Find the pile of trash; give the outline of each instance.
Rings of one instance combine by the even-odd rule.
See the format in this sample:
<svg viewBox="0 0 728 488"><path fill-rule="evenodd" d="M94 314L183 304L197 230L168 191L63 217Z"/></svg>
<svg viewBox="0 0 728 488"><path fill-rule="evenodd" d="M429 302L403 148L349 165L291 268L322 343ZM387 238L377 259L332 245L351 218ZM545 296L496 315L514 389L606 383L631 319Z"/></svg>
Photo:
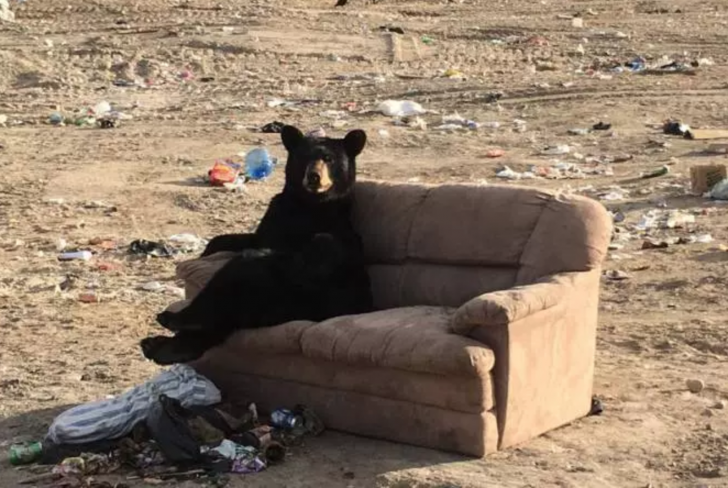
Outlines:
<svg viewBox="0 0 728 488"><path fill-rule="evenodd" d="M189 366L180 364L163 371L146 383L133 388L118 397L77 406L62 413L53 421L43 441L12 445L8 456L12 465L41 464L28 469L35 475L22 484L54 483L53 487L80 486L106 486L91 477L107 474L126 474L126 480L142 480L151 484L189 479L221 480L227 473L240 474L258 473L272 465L284 462L289 449L301 444L307 436L318 436L324 431L324 425L311 410L302 405L274 410L268 417L260 417L254 402L239 410L221 403L221 393L212 382Z"/></svg>
<svg viewBox="0 0 728 488"><path fill-rule="evenodd" d="M0 0L0 21L14 22L15 18L14 13L10 9L9 0Z"/></svg>

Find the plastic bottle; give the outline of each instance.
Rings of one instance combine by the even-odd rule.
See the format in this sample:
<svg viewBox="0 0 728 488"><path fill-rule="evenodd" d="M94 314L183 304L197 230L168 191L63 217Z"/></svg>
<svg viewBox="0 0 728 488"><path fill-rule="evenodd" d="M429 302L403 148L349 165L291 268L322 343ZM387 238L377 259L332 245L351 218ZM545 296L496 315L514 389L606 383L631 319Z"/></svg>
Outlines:
<svg viewBox="0 0 728 488"><path fill-rule="evenodd" d="M63 253L58 256L58 259L62 261L77 260L82 260L87 261L91 259L93 255L90 251L84 251L71 252Z"/></svg>
<svg viewBox="0 0 728 488"><path fill-rule="evenodd" d="M262 180L268 177L272 172L277 160L273 159L265 148L255 148L248 153L245 158L245 175L252 180Z"/></svg>

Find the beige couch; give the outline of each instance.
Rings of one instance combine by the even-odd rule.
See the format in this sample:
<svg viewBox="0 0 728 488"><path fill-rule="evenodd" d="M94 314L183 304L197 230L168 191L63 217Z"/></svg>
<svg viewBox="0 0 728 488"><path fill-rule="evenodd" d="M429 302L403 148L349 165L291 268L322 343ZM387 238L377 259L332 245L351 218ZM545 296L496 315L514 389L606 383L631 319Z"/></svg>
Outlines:
<svg viewBox="0 0 728 488"><path fill-rule="evenodd" d="M216 382L231 400L254 400L262 410L302 403L312 407L330 428L356 434L479 456L520 443L588 414L591 406L600 269L611 236L611 219L601 204L583 197L556 195L527 188L455 185L435 186L358 182L354 218L365 243L377 312L336 318L319 323L298 321L267 329L240 332L196 362L195 367ZM177 275L186 281L187 298L192 297L229 256L222 254L180 263Z"/></svg>

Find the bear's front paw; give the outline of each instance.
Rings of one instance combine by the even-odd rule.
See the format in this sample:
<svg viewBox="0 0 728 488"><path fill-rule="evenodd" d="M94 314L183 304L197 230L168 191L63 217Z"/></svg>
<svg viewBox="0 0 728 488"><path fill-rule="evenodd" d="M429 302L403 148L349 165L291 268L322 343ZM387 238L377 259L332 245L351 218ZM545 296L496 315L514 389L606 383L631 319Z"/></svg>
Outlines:
<svg viewBox="0 0 728 488"><path fill-rule="evenodd" d="M204 351L196 342L183 339L178 336L171 337L159 336L144 338L140 343L144 356L159 365L169 365L188 362L196 359L200 357Z"/></svg>
<svg viewBox="0 0 728 488"><path fill-rule="evenodd" d="M154 360L158 352L173 338L162 336L155 336L153 337L148 337L140 341L140 346L142 350L143 354L147 359Z"/></svg>
<svg viewBox="0 0 728 488"><path fill-rule="evenodd" d="M175 325L176 321L175 320L176 316L176 312L165 311L160 313L156 315L156 320L160 325L169 330L173 332L177 332L178 331Z"/></svg>

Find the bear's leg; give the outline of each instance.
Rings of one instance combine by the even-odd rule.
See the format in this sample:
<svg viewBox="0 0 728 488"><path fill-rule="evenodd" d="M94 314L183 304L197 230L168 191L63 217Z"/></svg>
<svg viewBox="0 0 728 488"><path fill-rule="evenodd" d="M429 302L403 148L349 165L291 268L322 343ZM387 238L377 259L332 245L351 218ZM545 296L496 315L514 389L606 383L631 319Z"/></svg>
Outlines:
<svg viewBox="0 0 728 488"><path fill-rule="evenodd" d="M200 257L204 257L219 252L225 251L240 252L246 249L257 247L257 242L258 240L256 234L226 234L217 236L210 240Z"/></svg>
<svg viewBox="0 0 728 488"><path fill-rule="evenodd" d="M209 349L225 341L226 336L218 334L210 334L185 332L181 332L172 337L164 336L156 336L143 339L140 343L144 356L149 359L160 365L168 365L192 361L199 358Z"/></svg>

